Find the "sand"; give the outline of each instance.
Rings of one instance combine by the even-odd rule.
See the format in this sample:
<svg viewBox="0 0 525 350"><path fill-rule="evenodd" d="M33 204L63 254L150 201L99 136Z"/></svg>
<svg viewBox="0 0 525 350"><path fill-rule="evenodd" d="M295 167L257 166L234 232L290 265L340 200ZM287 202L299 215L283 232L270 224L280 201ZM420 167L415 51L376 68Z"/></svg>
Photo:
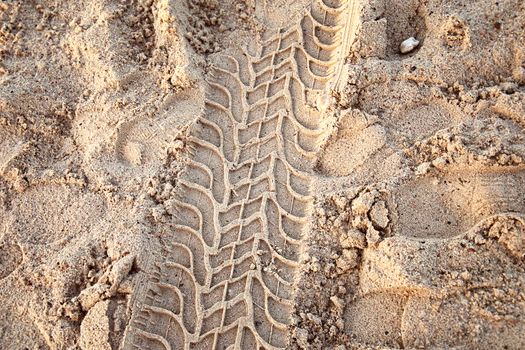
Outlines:
<svg viewBox="0 0 525 350"><path fill-rule="evenodd" d="M430 0L223 0L148 0L12 1L0 2L0 349L9 349L353 349L524 349L525 341L525 6L522 0L476 1ZM400 44L412 36L419 44L402 54Z"/></svg>

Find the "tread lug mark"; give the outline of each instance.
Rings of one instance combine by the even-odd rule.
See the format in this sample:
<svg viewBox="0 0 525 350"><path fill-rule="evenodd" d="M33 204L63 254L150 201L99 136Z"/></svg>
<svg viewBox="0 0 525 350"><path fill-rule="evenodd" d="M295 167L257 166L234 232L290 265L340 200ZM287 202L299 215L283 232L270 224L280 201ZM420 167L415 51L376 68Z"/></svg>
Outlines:
<svg viewBox="0 0 525 350"><path fill-rule="evenodd" d="M165 278L164 283L171 285L179 289L183 298L183 304L181 312L182 314L183 323L188 333L194 333L195 329L195 322L197 314L196 305L196 287L197 285L191 272L184 267L174 263L168 262L164 262L162 274ZM151 306L147 306L149 309Z"/></svg>
<svg viewBox="0 0 525 350"><path fill-rule="evenodd" d="M308 190L319 147L329 131L324 116L328 83L339 79L343 58L342 54L349 46L348 39L353 37L350 15L355 16L357 7L352 0L316 0L299 24L276 32L260 44L257 55L235 47L213 67L209 76L204 109L190 130L188 141L191 152L186 168L177 185L177 198L172 205L177 224L162 239L146 276L144 292L136 294L132 319L126 331L124 349L273 349L286 347L303 236L306 232L312 205Z"/></svg>

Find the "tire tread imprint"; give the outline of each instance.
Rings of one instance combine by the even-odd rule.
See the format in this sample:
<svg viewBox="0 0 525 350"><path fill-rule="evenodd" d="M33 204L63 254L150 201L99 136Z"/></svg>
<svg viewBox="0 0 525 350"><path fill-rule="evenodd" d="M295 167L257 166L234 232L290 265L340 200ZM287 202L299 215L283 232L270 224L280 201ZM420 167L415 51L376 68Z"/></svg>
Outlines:
<svg viewBox="0 0 525 350"><path fill-rule="evenodd" d="M345 25L340 24L353 0L329 1L339 6L328 5L326 0L316 0L298 25L279 31L260 45L258 55L254 56L242 49L239 55L223 55L221 64L214 67L207 81L208 85L203 113L192 126L188 141L192 148L187 167L178 184L179 196L175 203L175 223L168 241L162 239L152 257L152 267L143 290L136 298L130 323L127 327L123 349L189 349L242 348L244 343L267 349L285 348L288 337L289 317L293 307L294 283L298 271L302 236L307 229L312 202L308 192L309 178L315 164L316 151L327 134L318 100L326 97L327 84L336 76L341 59L342 38L347 37Z"/></svg>

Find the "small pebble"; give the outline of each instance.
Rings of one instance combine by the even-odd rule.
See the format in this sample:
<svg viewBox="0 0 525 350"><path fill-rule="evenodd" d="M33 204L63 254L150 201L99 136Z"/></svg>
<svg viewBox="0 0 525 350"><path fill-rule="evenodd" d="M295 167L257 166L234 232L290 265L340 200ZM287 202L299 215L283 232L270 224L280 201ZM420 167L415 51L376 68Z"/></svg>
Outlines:
<svg viewBox="0 0 525 350"><path fill-rule="evenodd" d="M400 52L404 54L412 51L418 46L420 42L416 39L414 37L410 37L402 42L400 45Z"/></svg>

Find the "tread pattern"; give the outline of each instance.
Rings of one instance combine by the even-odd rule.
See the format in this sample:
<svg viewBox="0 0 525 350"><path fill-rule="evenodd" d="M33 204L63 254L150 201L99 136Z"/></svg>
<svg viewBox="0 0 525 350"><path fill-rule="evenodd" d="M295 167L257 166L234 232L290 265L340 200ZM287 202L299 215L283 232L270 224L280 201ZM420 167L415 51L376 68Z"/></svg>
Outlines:
<svg viewBox="0 0 525 350"><path fill-rule="evenodd" d="M305 231L312 203L309 193L309 181L318 148L328 131L322 117L328 84L337 74L341 43L346 37L346 12L352 1L316 0L299 24L286 30L281 30L263 43L255 56L244 51L223 57L209 77L205 110L190 130L191 158L178 184L177 217L172 235L160 244L161 254L153 259L152 270L142 292L138 292L124 344L124 349L226 349L285 348L287 341L302 237Z"/></svg>

